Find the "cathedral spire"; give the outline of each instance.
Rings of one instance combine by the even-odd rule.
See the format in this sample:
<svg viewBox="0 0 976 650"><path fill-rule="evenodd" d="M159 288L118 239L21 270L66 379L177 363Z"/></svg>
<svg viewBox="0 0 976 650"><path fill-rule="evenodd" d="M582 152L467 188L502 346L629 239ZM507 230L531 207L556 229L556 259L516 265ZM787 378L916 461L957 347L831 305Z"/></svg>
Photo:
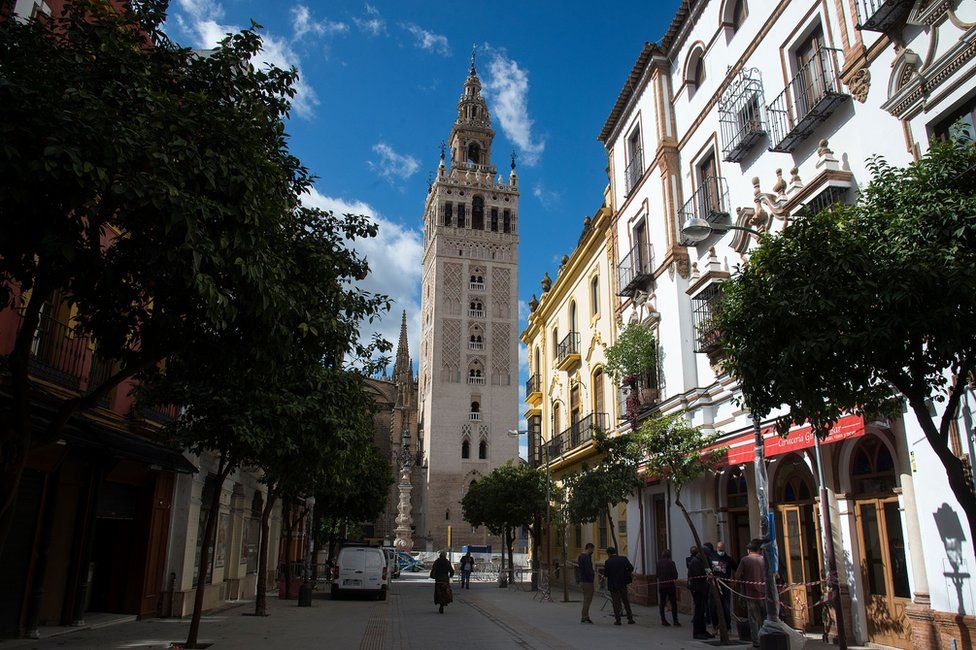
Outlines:
<svg viewBox="0 0 976 650"><path fill-rule="evenodd" d="M406 311L403 309L400 333L394 370L394 378L397 379L401 376L411 371L408 344L407 326L406 317Z"/></svg>
<svg viewBox="0 0 976 650"><path fill-rule="evenodd" d="M470 58L470 75L475 76L477 75L475 64L476 56L476 43L473 43L472 46Z"/></svg>

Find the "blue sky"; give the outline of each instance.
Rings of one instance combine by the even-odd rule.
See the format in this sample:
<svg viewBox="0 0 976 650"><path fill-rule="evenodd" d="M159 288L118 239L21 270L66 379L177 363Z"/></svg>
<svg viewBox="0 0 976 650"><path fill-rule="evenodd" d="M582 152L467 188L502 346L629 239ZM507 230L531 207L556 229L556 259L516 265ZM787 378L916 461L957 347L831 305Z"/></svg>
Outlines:
<svg viewBox="0 0 976 650"><path fill-rule="evenodd" d="M596 137L645 40L659 40L675 12L677 0L646 2L445 2L282 2L278 0L173 0L167 30L176 41L195 47L210 47L226 33L256 21L265 27L265 59L281 66L296 65L302 76L289 128L292 149L319 178L310 202L327 208L371 214L380 223L380 238L360 245L375 270L366 286L393 296L397 304L379 329L395 343L402 308L408 309L411 353L418 350L421 224L428 172L436 169L440 142L449 135L473 42L478 44L478 64L497 133L493 149L494 163L504 170L511 150L518 151L521 190L519 298L523 305L538 289L542 273L557 268L559 257L572 251L584 217L599 208L605 183L606 155Z"/></svg>

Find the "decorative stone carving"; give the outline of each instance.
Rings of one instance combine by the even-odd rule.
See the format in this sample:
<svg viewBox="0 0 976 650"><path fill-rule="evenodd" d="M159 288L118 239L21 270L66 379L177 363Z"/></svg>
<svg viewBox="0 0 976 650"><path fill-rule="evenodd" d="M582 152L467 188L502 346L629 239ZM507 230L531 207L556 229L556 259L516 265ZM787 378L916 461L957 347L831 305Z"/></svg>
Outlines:
<svg viewBox="0 0 976 650"><path fill-rule="evenodd" d="M529 310L530 308L530 313L534 313L538 307L539 302L535 294L532 294L531 298L528 302Z"/></svg>
<svg viewBox="0 0 976 650"><path fill-rule="evenodd" d="M781 168L777 168L775 172L777 179L772 188L772 191L776 194L780 195L785 193L786 185ZM754 179L754 186L756 183L756 179Z"/></svg>
<svg viewBox="0 0 976 650"><path fill-rule="evenodd" d="M757 176L753 178L755 210L756 215L754 218L761 219L764 223L769 219L766 210L773 216L781 220L785 220L789 216L789 212L785 206L787 199L785 193L786 184L782 177L782 170L778 169L777 174L778 180L773 189L775 193L766 193L761 190L760 182ZM767 223L766 227L767 231L769 227Z"/></svg>
<svg viewBox="0 0 976 650"><path fill-rule="evenodd" d="M863 67L854 74L847 82L847 86L850 93L856 101L863 103L866 101L870 87L871 75L868 67Z"/></svg>
<svg viewBox="0 0 976 650"><path fill-rule="evenodd" d="M546 271L541 281L543 293L547 293L551 288L552 281L550 277Z"/></svg>

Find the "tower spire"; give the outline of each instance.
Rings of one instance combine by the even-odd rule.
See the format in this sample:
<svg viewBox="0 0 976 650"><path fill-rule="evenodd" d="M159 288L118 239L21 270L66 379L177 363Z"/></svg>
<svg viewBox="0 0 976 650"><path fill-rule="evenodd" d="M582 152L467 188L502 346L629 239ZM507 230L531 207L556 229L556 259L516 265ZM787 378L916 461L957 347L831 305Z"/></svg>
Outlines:
<svg viewBox="0 0 976 650"><path fill-rule="evenodd" d="M476 59L476 43L472 43L471 53L470 58L470 75L476 75L476 69L475 65Z"/></svg>
<svg viewBox="0 0 976 650"><path fill-rule="evenodd" d="M410 372L410 361L408 343L406 312L407 311L403 310L402 316L400 333L394 370L394 378L398 378L403 374Z"/></svg>

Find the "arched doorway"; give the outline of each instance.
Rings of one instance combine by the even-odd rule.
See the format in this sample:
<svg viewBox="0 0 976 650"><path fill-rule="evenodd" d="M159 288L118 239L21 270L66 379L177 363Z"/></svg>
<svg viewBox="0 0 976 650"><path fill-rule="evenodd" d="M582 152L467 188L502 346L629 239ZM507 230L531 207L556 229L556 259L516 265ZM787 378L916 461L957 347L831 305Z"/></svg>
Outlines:
<svg viewBox="0 0 976 650"><path fill-rule="evenodd" d="M815 606L822 594L819 582L821 575L820 527L814 498L816 494L815 484L810 469L799 455L791 454L779 461L775 479L775 511L780 573L787 585L796 585L783 595L786 618L795 628L808 630L822 626L821 608Z"/></svg>
<svg viewBox="0 0 976 650"><path fill-rule="evenodd" d="M850 466L851 493L857 495L854 505L858 542L858 560L865 597L866 618L868 637L871 642L905 648L911 647L910 629L905 614L905 608L911 601L905 540L896 488L897 478L894 459L891 451L881 438L871 435L864 437L852 451Z"/></svg>

